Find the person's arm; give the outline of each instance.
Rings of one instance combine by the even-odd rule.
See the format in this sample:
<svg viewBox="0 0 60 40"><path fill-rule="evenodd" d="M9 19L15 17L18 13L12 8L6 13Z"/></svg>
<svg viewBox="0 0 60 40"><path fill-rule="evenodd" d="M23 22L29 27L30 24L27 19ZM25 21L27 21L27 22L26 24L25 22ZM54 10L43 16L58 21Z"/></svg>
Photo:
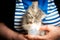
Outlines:
<svg viewBox="0 0 60 40"><path fill-rule="evenodd" d="M0 23L0 35L3 36L3 37L8 39L9 40L25 40L25 39L24 35L20 34L17 33L8 28L4 23Z"/></svg>

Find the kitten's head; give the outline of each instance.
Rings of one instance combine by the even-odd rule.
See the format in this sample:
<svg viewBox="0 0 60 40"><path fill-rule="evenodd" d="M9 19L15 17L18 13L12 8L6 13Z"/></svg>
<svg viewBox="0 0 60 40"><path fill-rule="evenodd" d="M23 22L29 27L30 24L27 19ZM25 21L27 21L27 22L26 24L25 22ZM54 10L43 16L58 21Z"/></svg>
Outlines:
<svg viewBox="0 0 60 40"><path fill-rule="evenodd" d="M27 11L27 15L26 16L27 20L27 24L29 24L41 22L42 19L41 18L43 14L40 12L35 13L31 11L29 11L31 12Z"/></svg>

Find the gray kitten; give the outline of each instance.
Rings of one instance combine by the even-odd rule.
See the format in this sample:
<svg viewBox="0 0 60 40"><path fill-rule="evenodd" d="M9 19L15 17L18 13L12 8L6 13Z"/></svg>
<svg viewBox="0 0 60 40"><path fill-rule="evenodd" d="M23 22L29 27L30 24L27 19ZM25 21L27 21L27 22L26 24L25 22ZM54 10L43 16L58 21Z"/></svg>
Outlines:
<svg viewBox="0 0 60 40"><path fill-rule="evenodd" d="M42 24L42 20L45 16L45 13L40 9L38 7L38 1L33 1L31 6L27 9L26 14L23 16L22 25L23 28L28 31L28 34L37 35L45 35L45 32L41 30L40 29L41 25L44 25Z"/></svg>

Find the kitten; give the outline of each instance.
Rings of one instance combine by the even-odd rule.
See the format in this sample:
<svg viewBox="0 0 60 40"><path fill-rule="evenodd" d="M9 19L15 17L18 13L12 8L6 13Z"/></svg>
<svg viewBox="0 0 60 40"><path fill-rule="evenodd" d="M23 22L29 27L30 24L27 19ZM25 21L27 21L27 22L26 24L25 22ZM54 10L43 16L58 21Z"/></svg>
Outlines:
<svg viewBox="0 0 60 40"><path fill-rule="evenodd" d="M22 25L23 28L28 31L28 34L39 35L44 35L45 33L45 32L40 30L41 25L44 25L42 23L42 19L46 16L44 12L40 9L38 7L38 1L33 1L31 6L27 9L26 14L23 16Z"/></svg>

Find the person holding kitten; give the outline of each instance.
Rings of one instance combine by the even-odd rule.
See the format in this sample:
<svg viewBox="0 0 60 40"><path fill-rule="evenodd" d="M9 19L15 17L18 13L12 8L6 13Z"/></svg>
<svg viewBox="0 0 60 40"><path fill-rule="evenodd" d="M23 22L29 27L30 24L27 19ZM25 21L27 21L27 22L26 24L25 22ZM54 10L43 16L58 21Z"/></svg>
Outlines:
<svg viewBox="0 0 60 40"><path fill-rule="evenodd" d="M57 40L59 39L60 36L60 27L59 27L60 23L55 23L55 24L53 23L54 25L57 25L58 24L58 26L56 27L55 26L52 26L50 25L51 27L46 26L45 25L40 28L41 30L47 30L48 32L46 36L39 36L37 35L37 36L34 36L34 35L24 35L24 34L21 34L21 31L19 31L19 29L17 28L16 29L14 28L14 16L16 16L16 15L14 15L15 12L14 10L15 10L15 4L16 2L15 2L16 0L7 0L7 1L6 0L1 1L2 3L1 2L2 6L1 7L2 8L1 11L2 13L0 14L0 38L1 40L5 40L5 39L8 39L8 40L54 40L54 38L58 38ZM39 6L45 13L47 13L47 15L50 13L47 13L47 2L48 0L39 0L39 3L40 5ZM23 6L24 6L25 10L28 9L28 8L32 4L32 1L31 0L23 0L21 2L17 2L18 4L16 4L17 6L19 3L23 2L24 5ZM51 23L48 23L49 20L45 20L48 19L49 16L46 17L43 21L44 24L52 24L52 22ZM60 2L56 3L57 7L59 8L59 4ZM1 39L2 37L5 38L5 39ZM2 11L5 11L5 12L2 12ZM59 18L59 16L56 17ZM16 9L17 10L19 7ZM20 10L16 11L17 12ZM49 1L51 3L50 0ZM51 0L53 2L53 0ZM18 26L20 26L19 24ZM24 31L23 29L22 31ZM32 36L34 36L33 38ZM60 9L57 9L60 10ZM57 21L60 22L60 21ZM57 2L57 0L56 1ZM9 1L7 2L7 1ZM8 3L6 4L6 3ZM21 4L21 5L23 5ZM5 14L3 15L3 14ZM52 15L50 14L50 15ZM56 18L54 20L56 19ZM47 23L46 22L47 21ZM20 32L18 33L18 32ZM58 0L59 1L59 0ZM3 3L4 3L4 4ZM53 3L54 4L54 3ZM50 5L50 4L49 5ZM54 6L55 7L55 6ZM22 7L23 8L23 7ZM56 10L56 9L55 9ZM23 10L24 11L24 10ZM22 12L22 11L21 11ZM59 11L60 12L60 11ZM55 12L56 13L56 12ZM56 14L55 14L56 15ZM20 15L21 16L21 15ZM53 18L52 18L53 19ZM18 31L17 30L18 30Z"/></svg>

